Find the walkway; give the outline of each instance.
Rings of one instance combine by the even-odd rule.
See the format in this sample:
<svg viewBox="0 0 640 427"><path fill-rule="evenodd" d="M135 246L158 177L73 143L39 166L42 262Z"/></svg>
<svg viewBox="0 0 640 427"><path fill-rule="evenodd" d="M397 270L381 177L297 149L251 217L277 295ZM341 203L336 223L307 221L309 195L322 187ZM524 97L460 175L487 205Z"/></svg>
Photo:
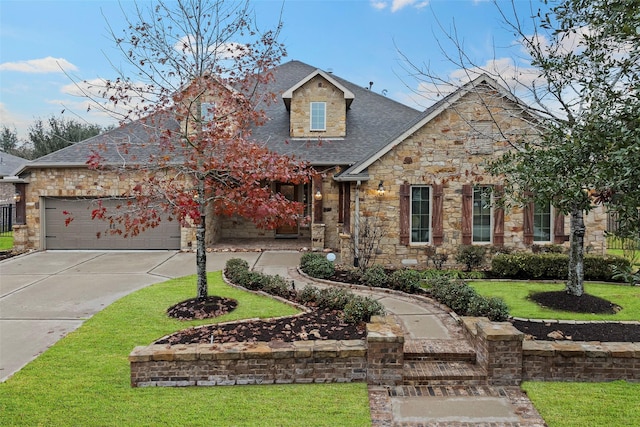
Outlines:
<svg viewBox="0 0 640 427"><path fill-rule="evenodd" d="M519 387L491 386L487 384L486 375L475 363L475 353L468 343L457 320L440 306L430 300L374 288L351 287L355 293L376 299L384 305L388 313L395 316L405 331L405 355L404 384L399 386L369 386L369 396L373 427L400 426L406 427L417 426L451 427L472 426L513 426L534 427L546 425L531 402ZM293 280L297 290L307 285L322 287L333 286L326 282L314 280L299 274L296 267L301 254L294 252L263 252L253 268L266 274L278 274Z"/></svg>
<svg viewBox="0 0 640 427"><path fill-rule="evenodd" d="M159 251L132 254L125 252L52 252L34 253L0 262L0 382L5 380L56 341L79 326L96 312L117 299L135 290L171 278L195 273L194 254ZM405 361L404 384L396 387L369 387L372 426L545 426L530 402L518 387L489 387L483 374L475 365L475 354L463 337L460 327L453 317L432 302L378 289L360 288L353 291L377 299L399 320L405 331ZM266 252L215 252L207 254L209 271L222 269L229 258L245 258L255 270L291 278L298 290L309 284L321 287L332 286L302 276L296 271L302 253L278 247Z"/></svg>

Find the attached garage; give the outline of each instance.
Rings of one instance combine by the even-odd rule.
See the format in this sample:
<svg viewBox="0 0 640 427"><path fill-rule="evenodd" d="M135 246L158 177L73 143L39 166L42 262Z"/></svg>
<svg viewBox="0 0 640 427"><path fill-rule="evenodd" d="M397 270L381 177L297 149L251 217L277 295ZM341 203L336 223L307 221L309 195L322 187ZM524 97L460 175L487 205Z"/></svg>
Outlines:
<svg viewBox="0 0 640 427"><path fill-rule="evenodd" d="M43 220L45 237L44 236L45 249L53 250L55 249L110 250L175 250L180 249L180 224L176 221L163 220L157 228L149 228L137 236L124 238L120 235L112 235L104 231L108 229L108 223L91 219L91 213L96 207L96 199L74 198L46 198L41 199L44 206L44 216ZM103 199L102 203L107 209L112 208L121 203L117 200ZM69 224L64 225L68 216L63 212L69 212L73 219Z"/></svg>

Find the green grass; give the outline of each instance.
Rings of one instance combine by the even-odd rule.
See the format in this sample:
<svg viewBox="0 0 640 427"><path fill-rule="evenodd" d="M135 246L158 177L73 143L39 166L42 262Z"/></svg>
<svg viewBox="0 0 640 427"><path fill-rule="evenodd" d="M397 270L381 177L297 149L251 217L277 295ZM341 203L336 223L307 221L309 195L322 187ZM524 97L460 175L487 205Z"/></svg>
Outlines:
<svg viewBox="0 0 640 427"><path fill-rule="evenodd" d="M525 382L522 386L548 425L554 427L570 427L587 426L591 427L628 426L638 426L640 421L640 383L629 383L621 381L606 383L577 383L555 382Z"/></svg>
<svg viewBox="0 0 640 427"><path fill-rule="evenodd" d="M12 233L8 234L10 235L0 236L0 250L7 250L13 248L13 237Z"/></svg>
<svg viewBox="0 0 640 427"><path fill-rule="evenodd" d="M231 426L355 426L371 425L366 384L332 384L167 388L130 388L128 355L136 345L145 345L165 335L186 327L210 322L205 321L181 322L166 317L165 310L172 304L193 297L195 292L195 277L172 280L140 290L114 303L87 321L83 326L60 341L0 386L0 423L4 426L79 426L84 425L107 426L156 426L169 425L192 426L208 425ZM239 301L238 309L215 320L222 322L236 319L289 315L297 312L294 308L273 300L230 287L222 282L221 273L210 273L209 294L233 298Z"/></svg>
<svg viewBox="0 0 640 427"><path fill-rule="evenodd" d="M557 311L542 307L527 297L532 293L548 291L559 291L565 288L564 284L541 283L535 282L506 282L475 281L468 283L481 294L485 296L496 296L502 298L509 307L510 315L516 317L542 319L575 320L640 320L640 288L636 287L612 284L589 283L585 284L585 292L608 300L624 308L616 314L610 315L581 314L577 313Z"/></svg>

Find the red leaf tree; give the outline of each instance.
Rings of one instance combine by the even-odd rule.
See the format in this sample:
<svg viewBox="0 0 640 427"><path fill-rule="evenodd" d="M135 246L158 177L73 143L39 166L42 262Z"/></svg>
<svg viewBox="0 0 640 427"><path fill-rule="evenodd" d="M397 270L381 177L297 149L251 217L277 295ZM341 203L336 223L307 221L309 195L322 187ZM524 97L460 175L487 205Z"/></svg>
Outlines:
<svg viewBox="0 0 640 427"><path fill-rule="evenodd" d="M269 72L285 54L283 46L277 42L280 23L273 31L261 32L254 23L248 2L227 1L180 0L169 4L162 2L149 9L136 8L135 20L127 20L128 26L121 35L111 29L111 34L131 69L133 78L122 73L118 79L106 81L99 96L109 102L100 105L112 113L119 112L121 126L101 149L94 152L87 162L91 168L113 170L136 177L136 184L125 194L123 204L110 211L100 206L94 210L94 217L109 221L113 233L120 233L125 237L135 235L167 218L178 219L182 224L196 227L197 298L205 298L208 294L206 272L205 221L207 213L230 216L236 215L252 220L258 227L271 228L296 222L303 211L302 204L288 200L281 194L272 191L270 182L301 183L309 181L311 169L306 163L271 152L261 142L252 140L251 130L265 121L262 107L275 100L275 95L262 90L273 76Z"/></svg>

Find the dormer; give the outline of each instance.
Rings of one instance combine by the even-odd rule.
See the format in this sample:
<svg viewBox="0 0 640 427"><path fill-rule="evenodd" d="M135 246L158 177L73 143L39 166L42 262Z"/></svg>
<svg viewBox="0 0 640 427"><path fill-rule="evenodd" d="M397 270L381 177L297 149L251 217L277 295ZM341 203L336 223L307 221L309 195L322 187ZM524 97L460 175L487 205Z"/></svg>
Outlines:
<svg viewBox="0 0 640 427"><path fill-rule="evenodd" d="M346 113L354 99L355 95L330 75L320 70L316 70L281 95L290 116L290 137L295 138L333 138L346 136Z"/></svg>

